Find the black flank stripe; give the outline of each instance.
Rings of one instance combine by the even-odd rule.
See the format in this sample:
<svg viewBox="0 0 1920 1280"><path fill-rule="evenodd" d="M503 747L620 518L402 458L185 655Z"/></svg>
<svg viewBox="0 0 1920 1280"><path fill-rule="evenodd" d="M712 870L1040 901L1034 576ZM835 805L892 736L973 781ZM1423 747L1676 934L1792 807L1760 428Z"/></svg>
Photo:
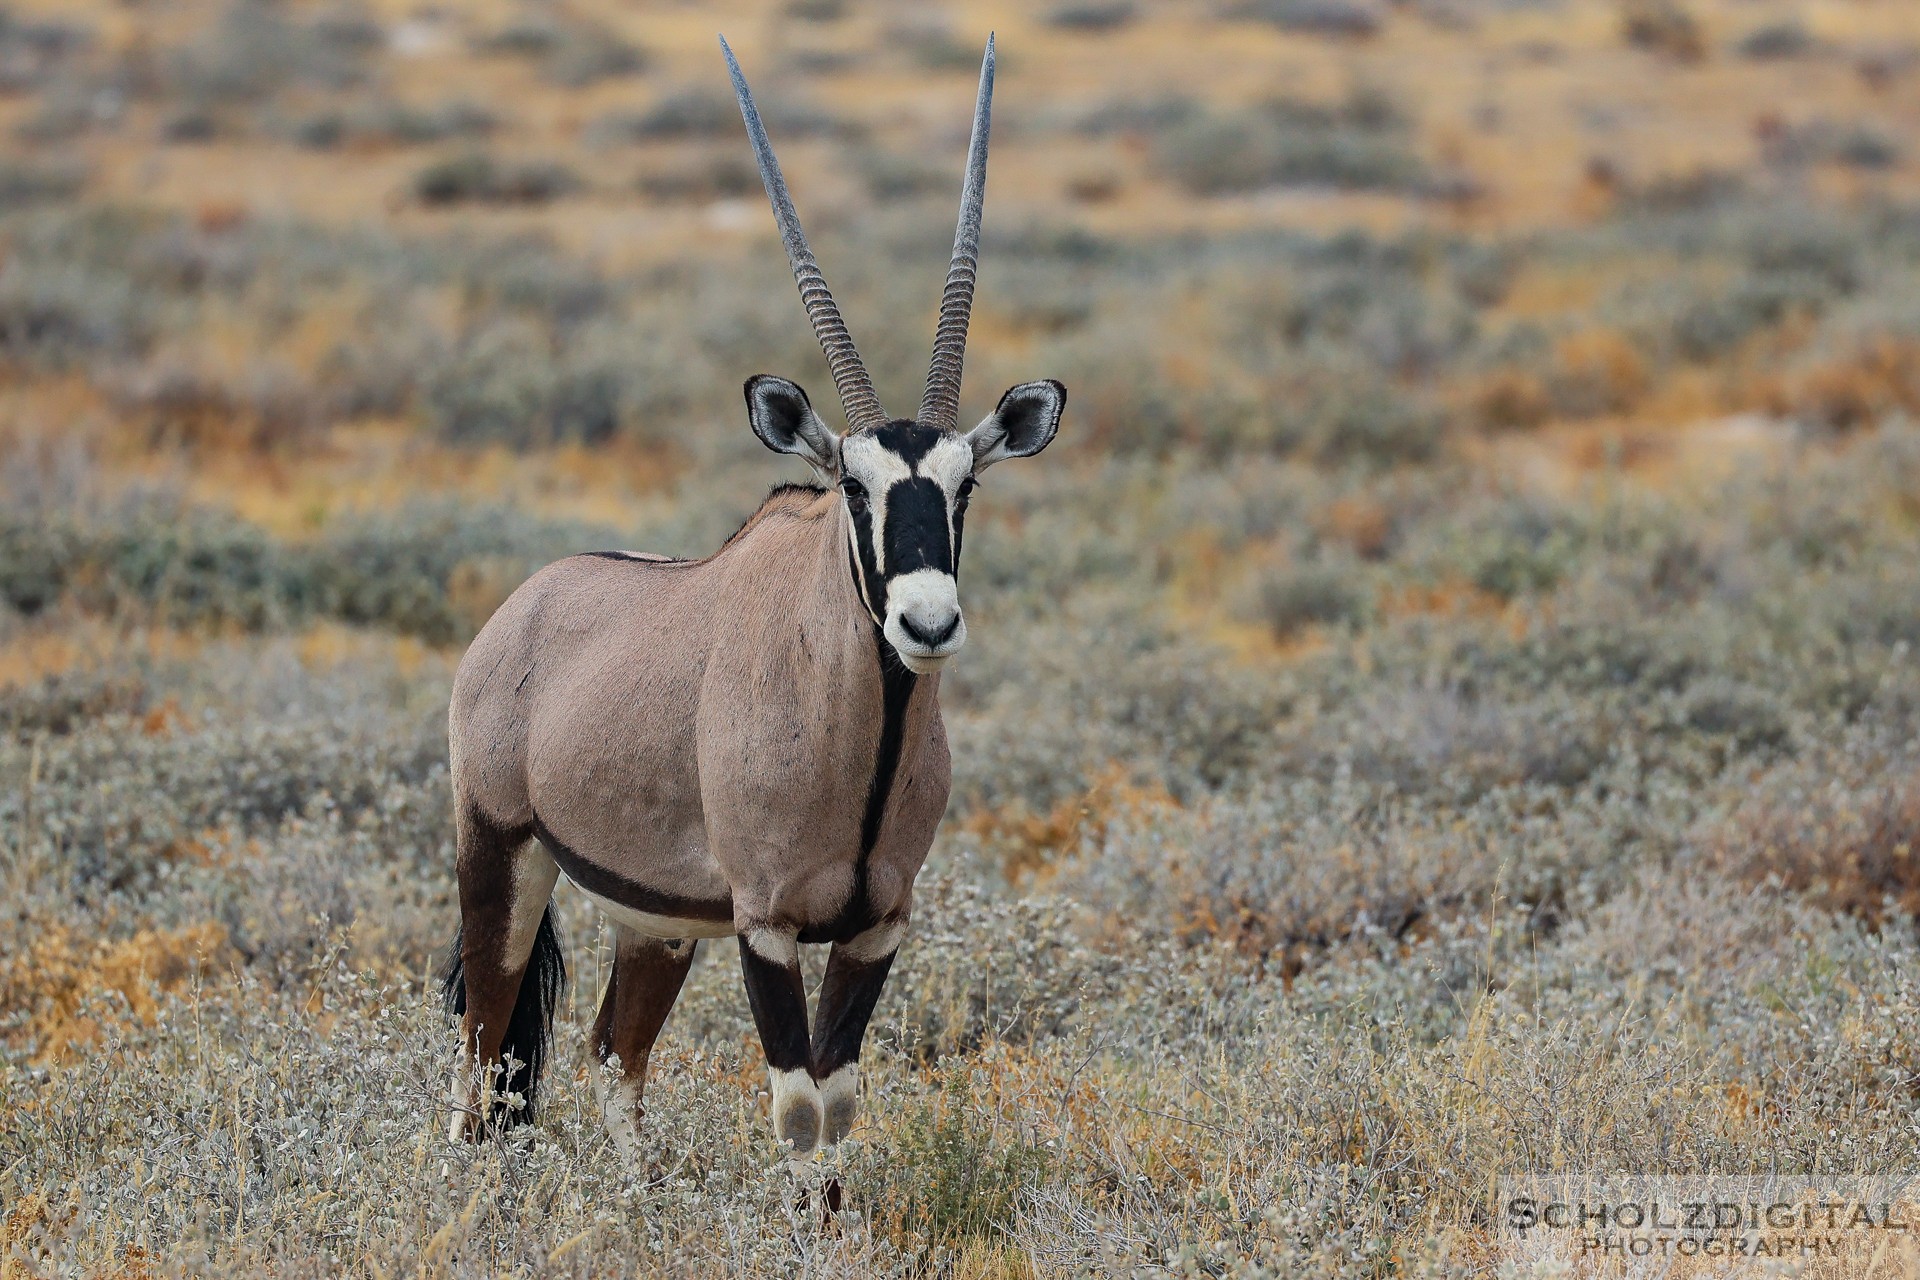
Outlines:
<svg viewBox="0 0 1920 1280"><path fill-rule="evenodd" d="M569 878L583 889L635 910L675 918L717 922L731 921L733 916L732 900L711 901L689 898L651 888L588 860L559 840L535 813L532 830Z"/></svg>

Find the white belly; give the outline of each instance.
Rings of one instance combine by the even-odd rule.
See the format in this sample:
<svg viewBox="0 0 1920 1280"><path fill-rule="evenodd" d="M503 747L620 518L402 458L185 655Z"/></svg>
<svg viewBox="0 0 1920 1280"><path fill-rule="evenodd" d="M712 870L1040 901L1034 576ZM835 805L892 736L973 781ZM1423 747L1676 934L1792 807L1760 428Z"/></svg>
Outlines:
<svg viewBox="0 0 1920 1280"><path fill-rule="evenodd" d="M608 919L641 934L661 939L712 938L732 936L736 931L732 922L674 917L641 911L606 898L580 886L569 877L569 883L591 900Z"/></svg>

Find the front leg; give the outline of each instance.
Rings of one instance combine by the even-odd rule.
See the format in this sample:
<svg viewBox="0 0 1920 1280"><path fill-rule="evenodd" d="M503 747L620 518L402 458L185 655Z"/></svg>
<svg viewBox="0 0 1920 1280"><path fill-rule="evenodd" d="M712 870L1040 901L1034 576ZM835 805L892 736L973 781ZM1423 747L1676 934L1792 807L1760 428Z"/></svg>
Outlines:
<svg viewBox="0 0 1920 1280"><path fill-rule="evenodd" d="M819 996L811 1068L824 1108L823 1143L834 1146L849 1133L857 1113L858 1059L865 1032L907 925L905 916L881 922L865 932L833 946Z"/></svg>
<svg viewBox="0 0 1920 1280"><path fill-rule="evenodd" d="M809 1073L810 1051L805 991L799 964L797 931L761 926L740 930L740 950L744 982L756 1026L769 1065L773 1117L778 1138L791 1144L794 1158L809 1156L817 1147L823 1125L820 1093Z"/></svg>

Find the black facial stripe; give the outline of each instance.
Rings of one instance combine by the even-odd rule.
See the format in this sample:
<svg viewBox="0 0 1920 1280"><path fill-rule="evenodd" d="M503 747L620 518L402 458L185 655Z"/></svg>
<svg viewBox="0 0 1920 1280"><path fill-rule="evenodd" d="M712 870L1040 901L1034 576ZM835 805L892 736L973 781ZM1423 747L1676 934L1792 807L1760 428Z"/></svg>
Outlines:
<svg viewBox="0 0 1920 1280"><path fill-rule="evenodd" d="M886 617L886 582L875 559L874 542L872 534L872 508L868 506L857 510L849 508L854 547L858 557L856 571L869 607L875 617L882 618Z"/></svg>
<svg viewBox="0 0 1920 1280"><path fill-rule="evenodd" d="M889 578L924 569L953 573L954 561L946 493L930 478L917 476L891 485L886 497L884 537L886 571Z"/></svg>

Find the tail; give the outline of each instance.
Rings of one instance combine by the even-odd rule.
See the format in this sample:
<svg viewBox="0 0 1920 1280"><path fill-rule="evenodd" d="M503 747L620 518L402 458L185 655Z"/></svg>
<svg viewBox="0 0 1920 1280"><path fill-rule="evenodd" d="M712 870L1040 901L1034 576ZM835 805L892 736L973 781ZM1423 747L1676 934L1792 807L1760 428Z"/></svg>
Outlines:
<svg viewBox="0 0 1920 1280"><path fill-rule="evenodd" d="M525 1107L505 1114L508 1126L530 1120L537 1100L540 1076L550 1048L553 1015L566 981L565 959L558 931L550 904L544 911L501 1047L501 1055L522 1065L499 1079L496 1092L520 1092L527 1102ZM464 927L457 933L442 975L442 999L447 1016L457 1019L465 1015L467 1002L463 958Z"/></svg>

